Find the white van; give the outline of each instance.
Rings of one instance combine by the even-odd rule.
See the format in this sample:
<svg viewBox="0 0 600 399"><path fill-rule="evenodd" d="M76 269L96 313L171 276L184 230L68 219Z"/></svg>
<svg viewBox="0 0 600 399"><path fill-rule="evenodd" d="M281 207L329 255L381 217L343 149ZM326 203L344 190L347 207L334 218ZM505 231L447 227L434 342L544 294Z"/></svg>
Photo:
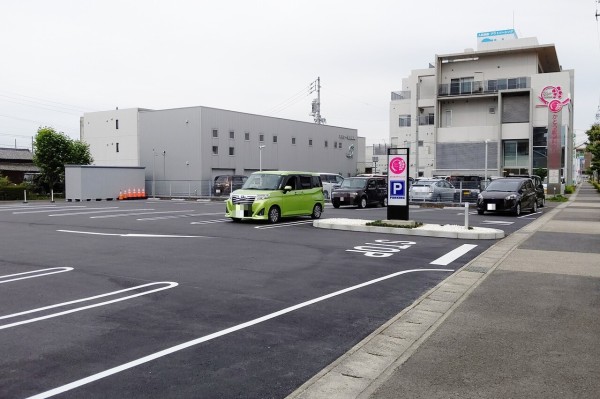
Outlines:
<svg viewBox="0 0 600 399"><path fill-rule="evenodd" d="M319 173L322 182L324 195L325 199L330 199L332 191L340 186L344 179L341 175L333 173Z"/></svg>

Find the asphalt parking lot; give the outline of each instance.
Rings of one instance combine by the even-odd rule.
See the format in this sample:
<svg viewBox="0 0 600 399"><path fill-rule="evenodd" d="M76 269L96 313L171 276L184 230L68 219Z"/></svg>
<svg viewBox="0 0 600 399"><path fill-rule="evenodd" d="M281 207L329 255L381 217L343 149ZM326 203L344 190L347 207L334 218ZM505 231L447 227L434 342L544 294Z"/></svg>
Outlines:
<svg viewBox="0 0 600 399"><path fill-rule="evenodd" d="M0 336L4 349L0 364L0 396L4 398L46 397L77 398L137 397L152 398L176 397L181 398L283 398L435 285L492 245L494 240L459 240L314 229L311 219L297 218L275 225L260 223L233 223L224 218L224 204L215 202L139 200L108 202L0 204L0 241L3 247L0 262ZM503 229L509 235L538 216L477 215L471 208L469 217L470 225ZM411 218L426 223L463 224L464 208L411 208ZM328 204L322 217L386 219L386 208L333 208ZM435 261L466 243L471 249L445 265ZM377 249L386 256L370 256Z"/></svg>

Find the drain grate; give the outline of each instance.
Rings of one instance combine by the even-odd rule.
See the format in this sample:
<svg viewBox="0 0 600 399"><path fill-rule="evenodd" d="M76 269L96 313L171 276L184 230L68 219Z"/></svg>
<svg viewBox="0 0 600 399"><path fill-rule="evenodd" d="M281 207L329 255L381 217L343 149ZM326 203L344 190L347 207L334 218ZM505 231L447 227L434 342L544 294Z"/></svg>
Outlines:
<svg viewBox="0 0 600 399"><path fill-rule="evenodd" d="M468 266L464 269L463 270L471 272L481 273L483 274L487 273L490 269L489 267L485 267L481 266L469 265L471 266Z"/></svg>

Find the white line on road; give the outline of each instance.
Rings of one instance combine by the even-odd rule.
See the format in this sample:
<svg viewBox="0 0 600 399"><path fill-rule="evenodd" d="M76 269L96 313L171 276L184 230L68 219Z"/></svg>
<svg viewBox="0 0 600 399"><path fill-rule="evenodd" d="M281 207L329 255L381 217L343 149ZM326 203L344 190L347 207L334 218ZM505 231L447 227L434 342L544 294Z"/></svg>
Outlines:
<svg viewBox="0 0 600 399"><path fill-rule="evenodd" d="M203 216L221 215L224 213L222 212L216 212L212 213L207 213L189 214L179 215L163 216L151 218L141 218L135 220L141 221L145 221L164 220L170 219L185 218Z"/></svg>
<svg viewBox="0 0 600 399"><path fill-rule="evenodd" d="M445 266L457 259L471 250L478 246L476 245L468 244L464 244L459 247L451 251L445 255L431 262L430 264L437 265L441 265Z"/></svg>
<svg viewBox="0 0 600 399"><path fill-rule="evenodd" d="M170 235L148 234L138 234L134 233L130 234L108 233L90 232L83 231L62 230L56 230L59 232L72 233L90 235L110 236L131 237L156 238L208 238L204 236L190 235Z"/></svg>
<svg viewBox="0 0 600 399"><path fill-rule="evenodd" d="M66 207L56 207L40 210L29 211L25 211L13 212L13 214L24 214L35 213L54 212L60 210L66 210L74 208L86 208L86 206L68 206ZM105 209L103 208L87 208L90 209Z"/></svg>
<svg viewBox="0 0 600 399"><path fill-rule="evenodd" d="M68 216L76 215L95 214L99 213L116 212L131 212L131 210L130 209L116 210L114 210L119 208L117 207L109 207L107 208L102 208L106 210L102 210L86 211L75 212L65 213L47 215L51 217L62 216ZM151 211L155 209L153 209L141 209L138 211Z"/></svg>
<svg viewBox="0 0 600 399"><path fill-rule="evenodd" d="M151 214L155 214L174 213L193 212L193 210L182 210L178 211L170 211L148 212L144 212L123 214L109 215L99 216L95 216L89 217L93 219L107 218L111 218L129 216L133 216Z"/></svg>
<svg viewBox="0 0 600 399"><path fill-rule="evenodd" d="M173 288L179 284L175 282L154 282L108 293L57 304L21 312L3 316L0 316L0 320L20 316L27 314L38 312L55 308L67 306L73 304L97 299L147 287L155 285L166 285L165 287L157 288L139 293L111 300L72 309L39 317L8 324L0 325L0 330L48 319L76 312L106 305L123 301L163 290Z"/></svg>
<svg viewBox="0 0 600 399"><path fill-rule="evenodd" d="M59 273L61 273L73 270L73 267L58 267L54 268L41 269L33 271L14 274L8 275L0 276L0 280L5 278L19 276L23 276L21 277L0 281L0 284L9 282L14 281L32 278ZM36 273L42 273L40 274L34 274Z"/></svg>
<svg viewBox="0 0 600 399"><path fill-rule="evenodd" d="M506 221L500 221L484 220L486 221L482 221L481 224L498 225L510 225L514 224L514 222Z"/></svg>
<svg viewBox="0 0 600 399"><path fill-rule="evenodd" d="M313 223L313 222L314 221L311 220L307 221L302 221L294 222L282 223L274 225L259 226L255 226L256 229L269 229L283 227L287 227L291 226L298 225Z"/></svg>
<svg viewBox="0 0 600 399"><path fill-rule="evenodd" d="M217 223L221 223L228 222L231 220L229 219L216 219L218 220L213 220L194 222L190 222L190 224L195 225L210 224Z"/></svg>
<svg viewBox="0 0 600 399"><path fill-rule="evenodd" d="M246 322L175 346L163 350L135 360L76 381L30 397L28 399L37 399L48 398L71 390L84 385L118 373L162 357L214 339L255 325L322 301L361 288L404 274L416 272L454 272L454 269L413 269L395 273L372 280L337 291L281 310Z"/></svg>

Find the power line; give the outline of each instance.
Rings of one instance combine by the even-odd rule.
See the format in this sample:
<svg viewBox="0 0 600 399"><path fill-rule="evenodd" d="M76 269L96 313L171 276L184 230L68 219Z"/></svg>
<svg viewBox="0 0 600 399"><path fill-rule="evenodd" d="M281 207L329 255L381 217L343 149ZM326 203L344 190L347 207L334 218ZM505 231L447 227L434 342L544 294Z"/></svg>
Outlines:
<svg viewBox="0 0 600 399"><path fill-rule="evenodd" d="M310 90L310 85L309 85L277 105L265 111L264 110L264 114L276 114L293 105L308 95Z"/></svg>

